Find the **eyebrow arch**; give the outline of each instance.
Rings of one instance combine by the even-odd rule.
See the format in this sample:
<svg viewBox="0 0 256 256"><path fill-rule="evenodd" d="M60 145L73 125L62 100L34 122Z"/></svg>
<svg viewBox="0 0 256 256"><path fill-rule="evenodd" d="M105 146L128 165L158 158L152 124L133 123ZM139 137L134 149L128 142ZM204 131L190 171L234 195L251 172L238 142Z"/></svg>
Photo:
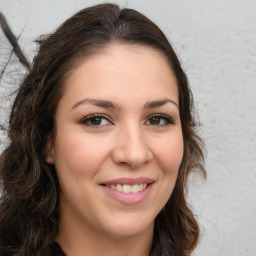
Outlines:
<svg viewBox="0 0 256 256"><path fill-rule="evenodd" d="M95 99L88 99L88 98L77 102L71 109L72 110L80 105L85 104L90 104L101 107L106 108L111 108L115 109L119 108L118 105L113 103L113 102L105 100Z"/></svg>
<svg viewBox="0 0 256 256"><path fill-rule="evenodd" d="M179 105L174 101L170 99L166 98L168 99L164 99L148 102L144 105L145 110L146 109L151 108L155 108L160 107L166 104L166 103L170 103L174 104L179 110Z"/></svg>
<svg viewBox="0 0 256 256"><path fill-rule="evenodd" d="M96 99L91 99L87 98L77 102L71 109L72 110L80 105L85 104L90 104L101 107L106 108L119 109L120 107L116 104L110 101L106 100ZM171 103L174 104L179 110L179 108L178 104L174 101L170 99L160 99L162 100L151 101L146 103L144 106L145 109L161 107L167 103Z"/></svg>

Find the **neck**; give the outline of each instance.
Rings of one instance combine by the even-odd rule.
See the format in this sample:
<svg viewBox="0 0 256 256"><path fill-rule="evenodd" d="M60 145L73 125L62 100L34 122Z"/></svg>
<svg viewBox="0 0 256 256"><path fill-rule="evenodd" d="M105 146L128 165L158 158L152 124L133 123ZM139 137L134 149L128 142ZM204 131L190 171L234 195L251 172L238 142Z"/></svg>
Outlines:
<svg viewBox="0 0 256 256"><path fill-rule="evenodd" d="M84 232L80 232L75 234L60 231L56 239L56 240L60 245L67 256L98 256L102 255L107 256L149 256L153 237L153 234L147 237L147 236L136 235L131 237L119 238L110 237L102 236L97 235L95 238L86 234L81 234Z"/></svg>
<svg viewBox="0 0 256 256"><path fill-rule="evenodd" d="M88 226L82 228L81 223L77 226L74 222L68 226L67 225L63 226L60 221L60 228L56 240L60 245L67 256L102 256L100 255L109 256L149 256L153 239L153 225L143 232L135 235L122 237L116 237L109 235L96 232L88 228Z"/></svg>

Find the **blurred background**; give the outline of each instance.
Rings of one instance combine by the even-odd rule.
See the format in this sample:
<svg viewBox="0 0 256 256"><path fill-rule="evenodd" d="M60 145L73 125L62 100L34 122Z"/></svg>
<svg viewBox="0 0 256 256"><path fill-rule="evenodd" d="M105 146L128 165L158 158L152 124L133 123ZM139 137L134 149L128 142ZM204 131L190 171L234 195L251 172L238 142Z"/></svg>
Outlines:
<svg viewBox="0 0 256 256"><path fill-rule="evenodd" d="M199 221L202 231L202 235L200 243L194 254L198 256L256 256L256 80L256 0L146 0L127 0L125 1L105 1L119 4L122 7L133 8L143 13L155 22L167 36L177 53L184 69L188 76L193 93L198 116L199 125L198 130L205 143L207 152L206 165L208 177L205 182L195 175L190 179L188 199ZM0 0L0 10L4 15L11 29L18 39L19 45L27 58L31 63L37 51L35 40L42 34L48 34L54 30L67 18L82 8L102 2L97 0ZM7 143L6 132L9 108L14 96L14 92L26 71L14 53L13 48L0 28L0 73L2 77L0 84L0 152Z"/></svg>

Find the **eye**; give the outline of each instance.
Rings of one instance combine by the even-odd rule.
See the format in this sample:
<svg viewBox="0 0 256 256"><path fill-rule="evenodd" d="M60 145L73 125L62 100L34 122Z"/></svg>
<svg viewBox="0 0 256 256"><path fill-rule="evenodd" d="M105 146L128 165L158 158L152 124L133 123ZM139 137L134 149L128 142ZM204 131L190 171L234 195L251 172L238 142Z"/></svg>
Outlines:
<svg viewBox="0 0 256 256"><path fill-rule="evenodd" d="M173 119L169 116L161 114L154 114L156 115L151 115L146 122L147 125L160 126L164 126L172 124L174 124L174 123Z"/></svg>
<svg viewBox="0 0 256 256"><path fill-rule="evenodd" d="M107 117L106 117L102 115L95 114L87 116L80 121L80 123L82 123L84 125L95 127L97 127L98 125L98 127L107 125L111 125L112 124Z"/></svg>

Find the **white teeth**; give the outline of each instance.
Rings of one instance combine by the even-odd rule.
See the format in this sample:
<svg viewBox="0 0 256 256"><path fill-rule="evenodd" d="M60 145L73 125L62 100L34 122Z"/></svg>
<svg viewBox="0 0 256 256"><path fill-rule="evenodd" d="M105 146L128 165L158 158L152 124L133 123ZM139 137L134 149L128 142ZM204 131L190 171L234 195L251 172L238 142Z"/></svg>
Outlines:
<svg viewBox="0 0 256 256"><path fill-rule="evenodd" d="M117 184L116 186L116 190L122 192L123 190L123 186L121 184Z"/></svg>
<svg viewBox="0 0 256 256"><path fill-rule="evenodd" d="M139 185L137 184L135 185L134 185L131 187L132 191L132 193L138 193L139 191Z"/></svg>
<svg viewBox="0 0 256 256"><path fill-rule="evenodd" d="M137 184L133 185L123 184L124 185L118 184L106 185L106 187L117 190L117 191L125 193L136 193L140 192L146 188L147 186L147 184L145 183L140 183L142 184Z"/></svg>
<svg viewBox="0 0 256 256"><path fill-rule="evenodd" d="M132 191L132 187L129 185L123 185L123 193L131 193Z"/></svg>

